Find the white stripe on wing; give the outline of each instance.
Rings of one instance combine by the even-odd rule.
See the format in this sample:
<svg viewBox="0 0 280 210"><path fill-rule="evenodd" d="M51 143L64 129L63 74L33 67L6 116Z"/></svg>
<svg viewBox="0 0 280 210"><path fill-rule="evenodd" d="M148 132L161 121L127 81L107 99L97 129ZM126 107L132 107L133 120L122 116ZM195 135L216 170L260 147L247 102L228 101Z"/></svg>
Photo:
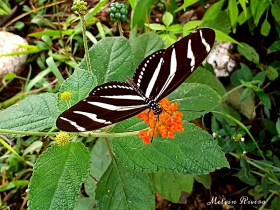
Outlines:
<svg viewBox="0 0 280 210"><path fill-rule="evenodd" d="M141 96L137 95L113 95L111 96L100 96L101 98L105 98L118 99L133 100L139 100L143 101L143 98Z"/></svg>
<svg viewBox="0 0 280 210"><path fill-rule="evenodd" d="M167 88L173 79L175 75L177 68L177 62L176 51L174 47L171 54L170 63L170 70L169 75L166 81L158 95L155 98L156 101L159 97Z"/></svg>
<svg viewBox="0 0 280 210"><path fill-rule="evenodd" d="M200 33L201 40L206 49L206 50L208 53L211 49L210 45L206 42L205 38L203 37L202 30L199 31Z"/></svg>
<svg viewBox="0 0 280 210"><path fill-rule="evenodd" d="M191 69L191 73L194 69L195 62L195 58L192 50L191 39L188 41L187 57L187 58L191 59L190 65Z"/></svg>
<svg viewBox="0 0 280 210"><path fill-rule="evenodd" d="M86 112L80 111L73 111L73 113L79 114L85 116L94 121L99 123L108 124L112 124L112 122L104 120L105 119L98 119L96 114Z"/></svg>
<svg viewBox="0 0 280 210"><path fill-rule="evenodd" d="M163 58L161 58L157 66L157 68L156 68L152 77L146 90L145 96L148 98L150 98L150 95L153 88L157 79L161 68L161 63L162 65Z"/></svg>
<svg viewBox="0 0 280 210"><path fill-rule="evenodd" d="M147 106L149 106L145 104L141 105L125 106L120 106L112 105L107 103L97 102L85 101L89 104L105 109L113 111L123 111L136 109L141 108Z"/></svg>
<svg viewBox="0 0 280 210"><path fill-rule="evenodd" d="M81 132L85 132L87 130L85 128L78 125L77 124L77 123L73 121L63 117L60 117L60 119L68 122L78 130Z"/></svg>

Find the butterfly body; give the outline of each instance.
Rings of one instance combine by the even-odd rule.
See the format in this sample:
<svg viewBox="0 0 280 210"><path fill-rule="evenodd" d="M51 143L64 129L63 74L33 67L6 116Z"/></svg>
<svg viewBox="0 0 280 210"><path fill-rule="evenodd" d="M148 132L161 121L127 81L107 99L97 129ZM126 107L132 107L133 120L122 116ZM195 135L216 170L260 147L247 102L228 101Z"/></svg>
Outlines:
<svg viewBox="0 0 280 210"><path fill-rule="evenodd" d="M88 131L104 127L129 118L149 108L157 115L162 114L162 108L158 106L158 102L179 87L185 80L203 61L211 50L215 40L215 33L212 29L204 28L195 31L172 45L165 50L159 50L146 57L139 65L136 70L132 79L127 77L125 82L110 82L97 86L90 92L89 96L61 114L58 118L56 124L60 130L71 132L81 132Z"/></svg>
<svg viewBox="0 0 280 210"><path fill-rule="evenodd" d="M142 91L134 82L131 78L127 77L126 80L129 85L144 99L148 107L152 110L153 110L153 111L155 115L160 115L158 114L162 113L162 109L161 109L156 101L151 98L147 98Z"/></svg>

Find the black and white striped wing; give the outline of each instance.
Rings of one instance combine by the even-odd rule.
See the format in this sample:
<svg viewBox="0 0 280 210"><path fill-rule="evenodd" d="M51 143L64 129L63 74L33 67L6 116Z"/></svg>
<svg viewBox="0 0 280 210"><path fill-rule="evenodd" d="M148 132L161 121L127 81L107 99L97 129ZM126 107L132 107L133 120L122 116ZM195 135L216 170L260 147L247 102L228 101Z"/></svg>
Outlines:
<svg viewBox="0 0 280 210"><path fill-rule="evenodd" d="M152 54L145 59L141 63L138 67L133 77L133 81L140 88L147 98L151 98L157 101L159 101L172 92L189 77L192 72L200 65L207 56L211 49L215 40L215 33L212 29L202 28L191 33L174 44L165 50L160 50Z"/></svg>
<svg viewBox="0 0 280 210"><path fill-rule="evenodd" d="M136 91L132 87L126 83L120 82L109 82L94 88L89 95L89 96L61 114L56 121L56 125L58 129L69 132L81 132L93 130L110 125L115 123L129 118L145 110L148 106L142 97L138 95Z"/></svg>

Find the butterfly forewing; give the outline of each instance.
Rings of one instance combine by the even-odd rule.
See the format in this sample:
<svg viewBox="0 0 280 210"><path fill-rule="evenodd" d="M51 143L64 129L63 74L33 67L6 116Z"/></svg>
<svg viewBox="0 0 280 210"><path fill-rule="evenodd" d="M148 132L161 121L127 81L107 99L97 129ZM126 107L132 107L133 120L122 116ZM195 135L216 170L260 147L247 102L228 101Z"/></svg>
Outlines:
<svg viewBox="0 0 280 210"><path fill-rule="evenodd" d="M56 124L59 129L70 132L80 132L92 130L107 126L126 119L131 117L145 110L148 106L145 102L142 97L138 95L136 91L131 88L127 83L119 82L111 82L98 86L92 90L88 97L81 101L76 104L66 111L61 114L58 118Z"/></svg>
<svg viewBox="0 0 280 210"><path fill-rule="evenodd" d="M210 51L214 43L215 39L215 34L213 30L205 28L203 29L199 29L188 35L169 47L164 51L162 51L163 57L161 58L151 55L147 58L151 58L151 62L149 62L150 65L156 66L160 65L160 68L149 68L148 70L153 72L149 74L150 79L145 79L140 85L143 92L150 92L149 97L154 99L158 101L165 97L177 88L203 61L206 57ZM143 74L141 68L137 68L136 72L133 78L136 84L139 79L139 75ZM153 87L150 91L149 87ZM156 62L153 64L150 64L152 62Z"/></svg>

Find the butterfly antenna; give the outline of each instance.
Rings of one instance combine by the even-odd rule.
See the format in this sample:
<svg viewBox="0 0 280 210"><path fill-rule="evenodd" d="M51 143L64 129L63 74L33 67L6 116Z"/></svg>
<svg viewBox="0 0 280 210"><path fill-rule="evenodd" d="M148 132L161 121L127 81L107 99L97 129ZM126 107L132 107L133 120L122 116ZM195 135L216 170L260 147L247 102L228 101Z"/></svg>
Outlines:
<svg viewBox="0 0 280 210"><path fill-rule="evenodd" d="M181 111L194 112L205 112L207 110L179 110Z"/></svg>

